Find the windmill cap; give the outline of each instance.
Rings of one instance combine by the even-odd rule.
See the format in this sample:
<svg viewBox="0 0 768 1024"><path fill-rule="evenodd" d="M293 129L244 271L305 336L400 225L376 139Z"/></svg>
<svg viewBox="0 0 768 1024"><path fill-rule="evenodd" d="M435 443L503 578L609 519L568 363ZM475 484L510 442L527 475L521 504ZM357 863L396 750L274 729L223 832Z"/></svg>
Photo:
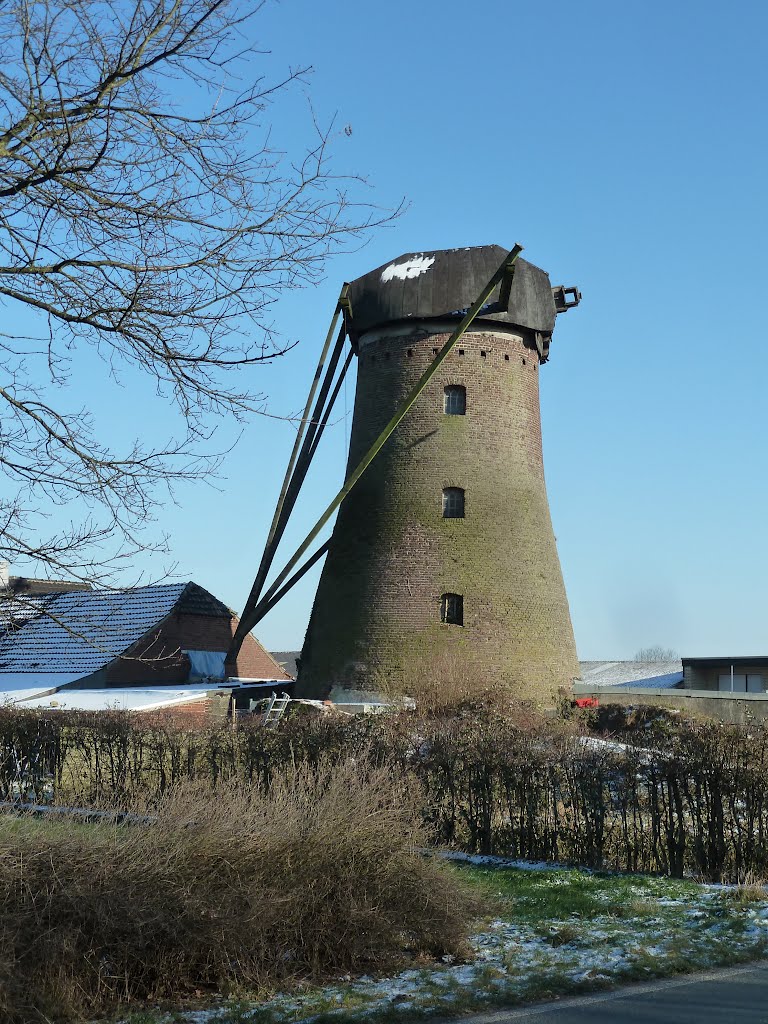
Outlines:
<svg viewBox="0 0 768 1024"><path fill-rule="evenodd" d="M462 317L501 264L509 250L497 245L406 253L351 282L349 289L351 316L348 325L352 338L357 339L366 331L399 321L419 319ZM505 323L548 334L553 331L558 309L547 272L518 257L508 303L504 311L480 313L478 319ZM498 303L501 285L497 285L487 303Z"/></svg>

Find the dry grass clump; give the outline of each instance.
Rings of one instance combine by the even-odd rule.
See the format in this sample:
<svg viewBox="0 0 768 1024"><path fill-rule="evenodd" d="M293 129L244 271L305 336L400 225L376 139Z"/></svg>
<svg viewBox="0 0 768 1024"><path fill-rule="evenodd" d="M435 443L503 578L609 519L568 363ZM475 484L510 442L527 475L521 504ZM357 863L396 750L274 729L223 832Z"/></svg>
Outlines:
<svg viewBox="0 0 768 1024"><path fill-rule="evenodd" d="M376 678L372 688L379 692L384 700L414 708L418 716L436 718L451 717L465 713L497 713L510 720L520 719L522 727L542 723L546 717L535 702L519 699L520 688L509 680L490 676L479 667L475 669L465 653L461 658L451 652L438 655L430 654L420 659L415 659L407 683L395 682L383 675Z"/></svg>
<svg viewBox="0 0 768 1024"><path fill-rule="evenodd" d="M453 874L417 851L425 841L405 789L385 771L365 771L353 763L331 770L326 764L314 773L298 769L274 785L269 795L232 787L215 791L194 784L178 790L162 803L155 824L93 825L0 818L0 1021L24 1022L92 1017L124 1003L212 991L269 987L285 979L322 976L390 966L407 954L461 954L473 902Z"/></svg>

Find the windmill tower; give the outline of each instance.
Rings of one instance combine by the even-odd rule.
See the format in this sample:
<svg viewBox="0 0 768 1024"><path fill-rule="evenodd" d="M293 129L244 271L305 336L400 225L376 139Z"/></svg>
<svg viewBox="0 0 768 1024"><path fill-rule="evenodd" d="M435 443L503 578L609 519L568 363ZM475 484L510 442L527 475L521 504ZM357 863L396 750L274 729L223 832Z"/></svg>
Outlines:
<svg viewBox="0 0 768 1024"><path fill-rule="evenodd" d="M552 288L547 273L520 258L509 290L498 286L467 331L438 368L396 430L341 504L318 588L303 649L296 696L344 699L341 692L373 692L383 683L417 697L419 675L447 658L470 678L503 682L516 697L547 699L555 687L568 684L579 673L569 610L550 518L543 471L539 401L539 370L547 360L556 315L580 301L577 288ZM349 285L351 312L346 326L357 358L357 387L347 472L354 468L421 377L506 253L496 246L406 254Z"/></svg>

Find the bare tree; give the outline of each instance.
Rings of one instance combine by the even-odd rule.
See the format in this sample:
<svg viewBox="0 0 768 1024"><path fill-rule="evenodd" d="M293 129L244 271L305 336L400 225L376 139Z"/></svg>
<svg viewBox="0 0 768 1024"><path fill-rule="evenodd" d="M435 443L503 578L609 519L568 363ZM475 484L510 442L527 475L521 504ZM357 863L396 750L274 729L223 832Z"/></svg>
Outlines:
<svg viewBox="0 0 768 1024"><path fill-rule="evenodd" d="M327 163L330 133L313 122L311 143L297 157L271 149L268 107L290 85L304 80L310 68L290 68L280 80L270 82L258 72L262 57L252 38L261 4L242 0L5 0L0 7L0 351L0 558L32 560L44 574L108 581L117 566L146 544L140 529L173 482L209 473L211 464L198 461L198 442L209 435L211 414L241 416L259 407L260 396L232 383L232 370L267 360L283 350L270 328L268 307L283 291L317 279L329 254L389 216L349 200L349 179L336 179ZM95 347L114 376L127 366L141 370L161 394L170 396L183 415L183 437L157 446L139 440L127 452L115 452L100 439L88 411L63 409L60 396L86 346ZM46 536L40 516L51 503L73 507L70 527Z"/></svg>
<svg viewBox="0 0 768 1024"><path fill-rule="evenodd" d="M638 662L663 661L673 661L679 658L678 653L673 649L657 645L639 649L635 654L633 660Z"/></svg>

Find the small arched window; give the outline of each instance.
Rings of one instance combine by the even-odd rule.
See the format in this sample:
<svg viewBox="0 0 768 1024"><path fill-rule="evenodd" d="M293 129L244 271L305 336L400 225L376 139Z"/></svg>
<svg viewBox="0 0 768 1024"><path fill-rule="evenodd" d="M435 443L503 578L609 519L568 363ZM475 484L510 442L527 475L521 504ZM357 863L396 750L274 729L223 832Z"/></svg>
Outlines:
<svg viewBox="0 0 768 1024"><path fill-rule="evenodd" d="M464 489L456 487L445 487L442 492L442 513L444 518L464 518L465 514L465 493Z"/></svg>
<svg viewBox="0 0 768 1024"><path fill-rule="evenodd" d="M447 385L444 389L444 412L448 415L466 415L466 390L464 386L458 385Z"/></svg>
<svg viewBox="0 0 768 1024"><path fill-rule="evenodd" d="M463 595L447 593L442 595L441 600L441 622L448 624L453 624L463 626Z"/></svg>

